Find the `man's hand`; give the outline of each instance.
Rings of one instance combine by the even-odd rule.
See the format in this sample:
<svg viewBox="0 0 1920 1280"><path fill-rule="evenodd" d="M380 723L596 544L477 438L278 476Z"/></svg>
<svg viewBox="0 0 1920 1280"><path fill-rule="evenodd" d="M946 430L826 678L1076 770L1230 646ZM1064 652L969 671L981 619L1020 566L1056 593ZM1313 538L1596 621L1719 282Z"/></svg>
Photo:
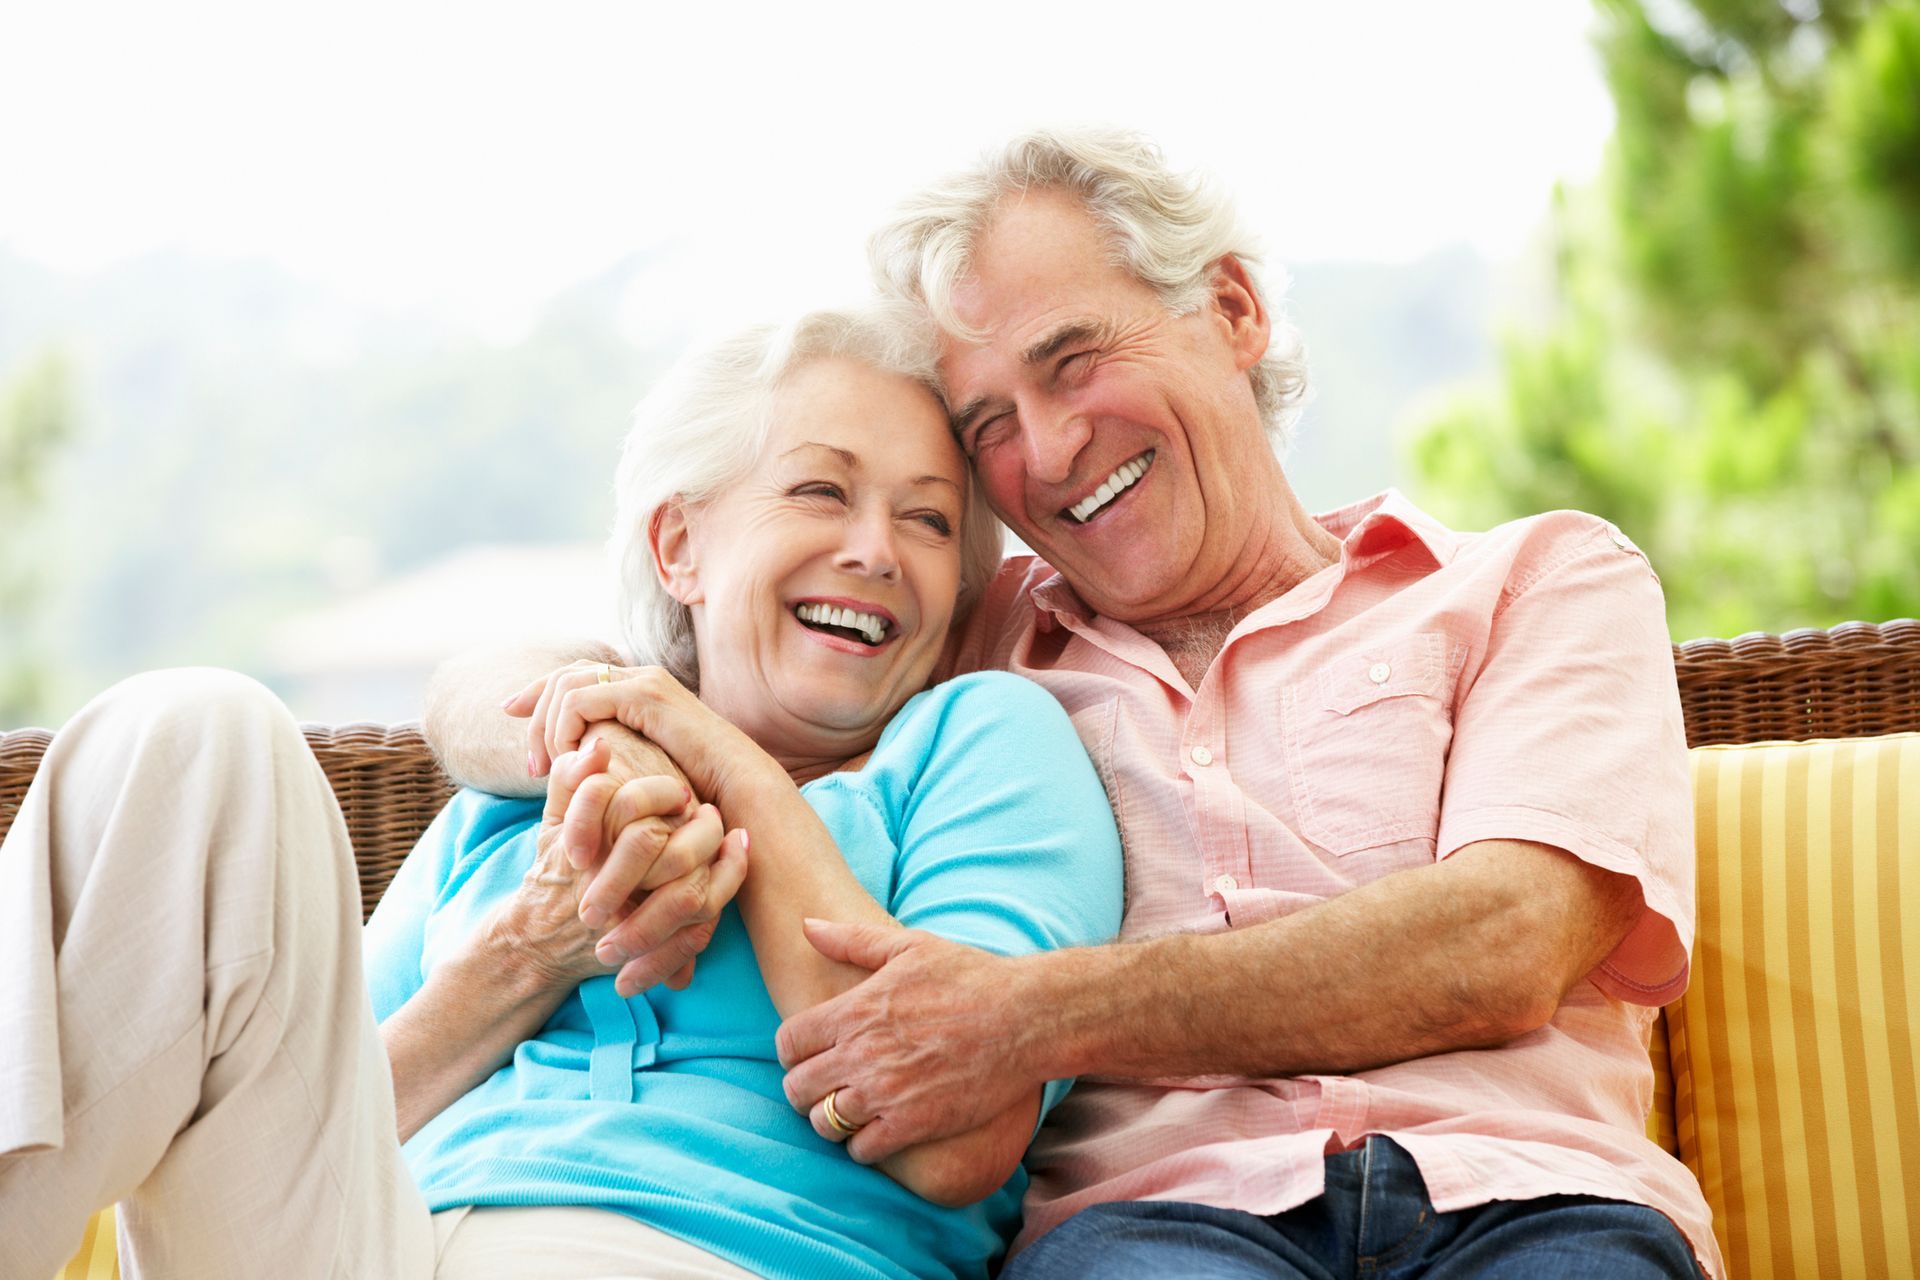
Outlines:
<svg viewBox="0 0 1920 1280"><path fill-rule="evenodd" d="M835 1111L848 1125L863 1126L846 1144L855 1161L871 1165L909 1146L972 1131L1031 1096L1045 1078L1030 1070L1028 1048L1043 1030L1016 990L1024 961L992 955L921 931L807 920L807 938L825 957L874 971L857 986L784 1022L776 1040L789 1103L813 1118L816 1131L828 1133L822 1099L836 1089Z"/></svg>

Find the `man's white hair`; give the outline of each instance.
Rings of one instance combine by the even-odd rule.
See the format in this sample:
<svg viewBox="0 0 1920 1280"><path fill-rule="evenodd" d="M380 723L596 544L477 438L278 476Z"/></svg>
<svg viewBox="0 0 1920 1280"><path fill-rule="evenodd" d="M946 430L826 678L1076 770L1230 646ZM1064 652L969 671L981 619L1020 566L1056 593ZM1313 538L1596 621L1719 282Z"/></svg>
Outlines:
<svg viewBox="0 0 1920 1280"><path fill-rule="evenodd" d="M1139 133L1111 128L1075 128L1029 132L984 155L975 166L936 182L910 198L869 240L870 259L882 294L923 305L942 329L970 340L981 340L954 312L953 291L970 274L972 253L1004 198L1035 189L1070 192L1109 234L1116 264L1156 291L1173 314L1196 312L1210 300L1215 265L1228 254L1240 262L1270 311L1272 329L1267 352L1249 375L1262 419L1277 450L1284 448L1307 393L1305 353L1297 330L1278 311L1287 280L1281 271L1270 293L1259 283L1257 245L1230 199L1200 175L1170 170L1156 145Z"/></svg>
<svg viewBox="0 0 1920 1280"><path fill-rule="evenodd" d="M655 566L649 535L656 513L676 497L696 509L747 476L766 446L778 391L797 370L815 360L844 358L918 382L937 396L934 336L920 311L892 303L857 309L812 312L785 326L760 325L683 358L639 403L624 444L616 480L616 518L607 548L616 573L618 618L626 647L640 662L661 665L690 688L698 688L698 665L690 610L668 594ZM991 578L1001 559L1001 526L970 477L960 528L961 588L955 623Z"/></svg>

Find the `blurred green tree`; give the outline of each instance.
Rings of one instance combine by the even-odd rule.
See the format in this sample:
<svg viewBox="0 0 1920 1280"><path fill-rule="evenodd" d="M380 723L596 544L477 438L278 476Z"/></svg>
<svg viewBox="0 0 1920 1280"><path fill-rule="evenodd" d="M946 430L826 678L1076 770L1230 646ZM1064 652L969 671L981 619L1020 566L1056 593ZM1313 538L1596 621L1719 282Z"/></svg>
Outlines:
<svg viewBox="0 0 1920 1280"><path fill-rule="evenodd" d="M57 354L48 354L25 368L0 395L0 728L29 723L42 712L48 669L36 636L34 607L43 589L36 534L36 516L44 501L46 476L58 453L74 432L74 412L67 366Z"/></svg>
<svg viewBox="0 0 1920 1280"><path fill-rule="evenodd" d="M1616 521L1646 550L1663 577L1674 635L1685 637L1920 614L1920 18L1918 0L1598 0L1598 46L1618 117L1602 176L1591 189L1559 193L1553 224L1555 313L1534 331L1506 335L1498 384L1465 392L1408 437L1408 461L1434 508L1465 524L1486 524L1553 507L1581 507Z"/></svg>

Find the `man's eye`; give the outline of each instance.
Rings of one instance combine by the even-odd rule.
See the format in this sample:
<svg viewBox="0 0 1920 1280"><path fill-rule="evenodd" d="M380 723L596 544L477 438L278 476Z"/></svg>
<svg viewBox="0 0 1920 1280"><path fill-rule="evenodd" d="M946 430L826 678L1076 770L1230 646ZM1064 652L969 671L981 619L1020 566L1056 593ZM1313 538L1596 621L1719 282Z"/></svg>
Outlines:
<svg viewBox="0 0 1920 1280"><path fill-rule="evenodd" d="M969 456L974 455L983 449L992 447L1003 441L1014 419L1013 414L1000 414L981 424L972 435Z"/></svg>

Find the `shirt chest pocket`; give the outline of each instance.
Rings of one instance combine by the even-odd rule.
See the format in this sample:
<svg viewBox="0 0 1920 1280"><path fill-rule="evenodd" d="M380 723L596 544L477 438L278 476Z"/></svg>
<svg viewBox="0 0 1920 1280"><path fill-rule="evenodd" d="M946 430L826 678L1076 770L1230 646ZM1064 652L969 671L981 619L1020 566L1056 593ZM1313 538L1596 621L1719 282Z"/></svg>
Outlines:
<svg viewBox="0 0 1920 1280"><path fill-rule="evenodd" d="M1287 766L1300 836L1322 849L1339 855L1408 839L1434 839L1451 731L1452 684L1465 650L1440 633L1420 633L1356 651L1307 674L1283 690L1283 736Z"/></svg>

